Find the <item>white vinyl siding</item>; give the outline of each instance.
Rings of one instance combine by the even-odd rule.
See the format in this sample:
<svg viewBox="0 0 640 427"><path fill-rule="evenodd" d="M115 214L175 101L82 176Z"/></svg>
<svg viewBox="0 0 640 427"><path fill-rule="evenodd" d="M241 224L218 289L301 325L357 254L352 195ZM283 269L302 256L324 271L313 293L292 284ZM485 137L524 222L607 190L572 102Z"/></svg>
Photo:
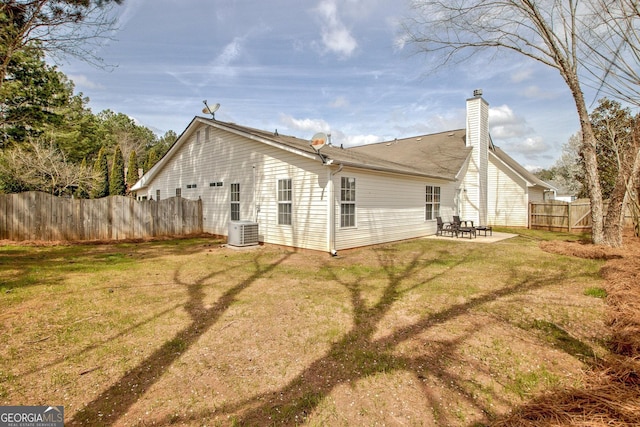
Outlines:
<svg viewBox="0 0 640 427"><path fill-rule="evenodd" d="M490 186L489 184L488 203L488 224L493 225L515 227L526 227L528 224L528 189L524 180L501 162L491 156L489 163L488 171Z"/></svg>
<svg viewBox="0 0 640 427"><path fill-rule="evenodd" d="M260 241L280 245L328 251L327 198L327 167L317 160L308 158L210 126L209 137L206 143L195 145L195 128L208 125L195 121L181 136L184 140L154 179L147 188L158 188L170 195L177 188L193 182L205 183L183 195L191 199L203 199L203 227L205 232L220 235L227 235L229 222L231 218L230 206L231 200L230 183L240 184L240 219L258 222ZM283 227L277 225L278 217L277 180L283 177L291 178L292 222L298 227Z"/></svg>
<svg viewBox="0 0 640 427"><path fill-rule="evenodd" d="M440 208L441 214L450 217L454 211L455 183L446 181L430 182L423 178L417 178L379 172L358 170L345 167L342 173L334 178L337 207L340 202L341 177L355 177L357 185L357 228L340 228L340 208L336 208L335 216L336 230L336 250L364 246L425 236L435 234L437 225L435 221L425 221L425 185L434 185L440 187L442 201Z"/></svg>
<svg viewBox="0 0 640 427"><path fill-rule="evenodd" d="M195 145L195 130L207 125L196 120L184 133L165 164L152 181L147 183L148 196L158 188L165 194L172 194L177 188L198 182L197 188L185 192L184 196L194 200L202 199L204 232L226 236L231 218L230 206L231 200L230 183L240 184L240 219L258 222L260 242L325 251L330 250L329 225L334 224L336 250L413 238L435 234L436 221L425 221L425 185L441 187L441 203L440 212L444 219L454 212L455 185L451 182L404 176L345 167L341 173L332 176L330 169L316 158L311 158L219 129L211 127L208 142ZM342 176L355 178L357 196L356 227L340 228L340 190ZM293 226L278 226L278 201L277 182L284 177L291 180L291 217ZM328 212L333 212L333 221L327 219ZM329 187L329 179L333 180L332 191ZM224 184L211 186L210 182ZM331 194L333 206L328 199Z"/></svg>

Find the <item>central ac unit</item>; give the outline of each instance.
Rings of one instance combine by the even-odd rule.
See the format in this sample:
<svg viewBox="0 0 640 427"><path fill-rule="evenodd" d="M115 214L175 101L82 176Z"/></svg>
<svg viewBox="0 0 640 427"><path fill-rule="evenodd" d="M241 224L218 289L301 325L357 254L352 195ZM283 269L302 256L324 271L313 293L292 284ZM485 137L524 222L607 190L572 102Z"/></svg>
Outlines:
<svg viewBox="0 0 640 427"><path fill-rule="evenodd" d="M247 221L229 221L228 245L235 246L243 246L258 245L258 223Z"/></svg>

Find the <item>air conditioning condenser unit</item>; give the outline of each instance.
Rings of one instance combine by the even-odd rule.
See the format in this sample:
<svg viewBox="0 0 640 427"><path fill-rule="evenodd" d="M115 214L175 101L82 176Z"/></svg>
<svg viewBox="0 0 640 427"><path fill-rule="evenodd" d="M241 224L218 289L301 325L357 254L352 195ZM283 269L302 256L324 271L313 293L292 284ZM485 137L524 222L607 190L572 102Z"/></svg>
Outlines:
<svg viewBox="0 0 640 427"><path fill-rule="evenodd" d="M247 221L229 221L228 240L228 245L235 246L246 246L257 245L259 244L258 237L258 223Z"/></svg>

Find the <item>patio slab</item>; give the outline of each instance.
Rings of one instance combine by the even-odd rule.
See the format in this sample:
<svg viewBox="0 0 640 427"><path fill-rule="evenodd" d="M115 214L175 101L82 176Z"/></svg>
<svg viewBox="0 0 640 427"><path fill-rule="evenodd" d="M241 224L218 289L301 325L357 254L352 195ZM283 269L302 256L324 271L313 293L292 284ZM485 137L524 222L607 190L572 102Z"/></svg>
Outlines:
<svg viewBox="0 0 640 427"><path fill-rule="evenodd" d="M517 234L498 232L494 232L490 235L485 236L483 231L482 234L478 233L475 238L463 237L440 236L434 235L424 237L428 239L447 240L453 240L457 242L482 243L493 243L515 237L517 237Z"/></svg>

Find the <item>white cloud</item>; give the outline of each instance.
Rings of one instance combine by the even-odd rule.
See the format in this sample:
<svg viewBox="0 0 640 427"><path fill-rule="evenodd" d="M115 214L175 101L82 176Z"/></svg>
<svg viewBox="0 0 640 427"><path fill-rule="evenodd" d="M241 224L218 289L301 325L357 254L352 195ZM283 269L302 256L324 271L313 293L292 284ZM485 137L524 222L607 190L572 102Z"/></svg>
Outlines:
<svg viewBox="0 0 640 427"><path fill-rule="evenodd" d="M329 104L332 108L345 108L349 106L350 104L348 100L348 99L343 96L338 96L334 101Z"/></svg>
<svg viewBox="0 0 640 427"><path fill-rule="evenodd" d="M316 9L319 12L321 29L322 41L325 49L331 52L347 57L351 56L358 46L357 42L343 23L338 15L336 0L324 0L319 3Z"/></svg>
<svg viewBox="0 0 640 427"><path fill-rule="evenodd" d="M84 75L68 75L68 78L73 82L75 86L88 89L104 89L104 86L98 83L93 82L89 78Z"/></svg>
<svg viewBox="0 0 640 427"><path fill-rule="evenodd" d="M505 139L521 137L531 133L532 129L527 124L526 119L523 118L516 115L510 107L506 105L502 105L494 108L490 108L489 113L490 133L494 139Z"/></svg>
<svg viewBox="0 0 640 427"><path fill-rule="evenodd" d="M531 85L526 88L524 92L524 96L528 98L547 100L555 99L559 96L556 92L546 91L535 85Z"/></svg>
<svg viewBox="0 0 640 427"><path fill-rule="evenodd" d="M121 6L119 6L115 9L122 12L118 17L117 22L117 27L122 28L126 26L130 20L136 16L138 12L145 4L147 0L136 0L132 1L127 1Z"/></svg>
<svg viewBox="0 0 640 427"><path fill-rule="evenodd" d="M514 150L522 154L527 155L538 154L546 152L550 148L548 144L545 143L541 137L537 136L527 138L520 143L513 145Z"/></svg>
<svg viewBox="0 0 640 427"><path fill-rule="evenodd" d="M514 72L511 77L511 81L514 83L519 83L524 81L529 80L533 77L533 70L530 68L523 68L525 69L520 69Z"/></svg>
<svg viewBox="0 0 640 427"><path fill-rule="evenodd" d="M280 121L289 128L293 130L305 131L312 132L322 132L329 133L331 128L329 124L325 121L321 119L296 119L289 115L281 114Z"/></svg>
<svg viewBox="0 0 640 427"><path fill-rule="evenodd" d="M362 145L374 143L382 141L382 138L376 135L346 135L342 138L340 143L344 144L345 147L349 147Z"/></svg>
<svg viewBox="0 0 640 427"><path fill-rule="evenodd" d="M212 62L213 66L223 67L227 67L241 55L243 38L241 37L235 37L232 41L225 46L221 54L216 57Z"/></svg>

